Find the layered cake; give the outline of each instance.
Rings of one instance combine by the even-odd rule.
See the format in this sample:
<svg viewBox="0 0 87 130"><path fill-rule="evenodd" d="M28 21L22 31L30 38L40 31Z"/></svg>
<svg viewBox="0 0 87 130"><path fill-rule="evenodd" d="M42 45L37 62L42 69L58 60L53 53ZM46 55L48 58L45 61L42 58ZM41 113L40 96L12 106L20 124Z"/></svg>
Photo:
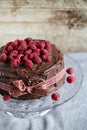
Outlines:
<svg viewBox="0 0 87 130"><path fill-rule="evenodd" d="M40 40L29 38L27 38L23 40L16 40L8 43L0 48L0 94L4 96L4 95L8 95L12 98L16 99L21 100L38 99L47 95L53 92L63 85L64 83L65 77L64 60L63 53L59 50L57 49L55 45L52 44L48 41L44 40Z"/></svg>

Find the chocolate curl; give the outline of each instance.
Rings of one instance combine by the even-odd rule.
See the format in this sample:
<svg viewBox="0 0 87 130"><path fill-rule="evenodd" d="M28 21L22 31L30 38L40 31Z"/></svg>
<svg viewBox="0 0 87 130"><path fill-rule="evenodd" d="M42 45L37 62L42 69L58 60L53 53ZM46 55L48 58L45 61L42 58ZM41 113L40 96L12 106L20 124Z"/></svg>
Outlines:
<svg viewBox="0 0 87 130"><path fill-rule="evenodd" d="M21 80L14 80L13 83L13 85L21 91L25 91L26 89L26 87L23 81Z"/></svg>

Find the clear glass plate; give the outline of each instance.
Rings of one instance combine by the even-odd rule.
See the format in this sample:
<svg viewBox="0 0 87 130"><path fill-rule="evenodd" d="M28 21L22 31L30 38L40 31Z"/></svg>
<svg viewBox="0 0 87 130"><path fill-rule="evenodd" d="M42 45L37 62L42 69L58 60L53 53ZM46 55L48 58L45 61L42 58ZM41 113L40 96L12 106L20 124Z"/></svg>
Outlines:
<svg viewBox="0 0 87 130"><path fill-rule="evenodd" d="M15 116L21 118L33 116L43 115L47 113L47 112L52 109L50 108L56 107L63 104L64 103L73 97L79 90L82 84L83 74L82 76L82 71L80 67L76 61L71 57L66 54L64 56L65 63L65 67L66 69L70 67L73 67L74 71L74 74L72 74L76 77L76 81L74 83L70 84L65 81L64 85L57 90L57 91L60 95L60 99L59 101L55 101L51 99L51 94L45 97L43 97L40 99L33 100L29 100L23 101L24 100L18 101L20 100L11 99L8 101L4 101L1 95L0 96L0 110L1 110L8 114L12 116ZM68 76L67 72L66 74L66 78Z"/></svg>

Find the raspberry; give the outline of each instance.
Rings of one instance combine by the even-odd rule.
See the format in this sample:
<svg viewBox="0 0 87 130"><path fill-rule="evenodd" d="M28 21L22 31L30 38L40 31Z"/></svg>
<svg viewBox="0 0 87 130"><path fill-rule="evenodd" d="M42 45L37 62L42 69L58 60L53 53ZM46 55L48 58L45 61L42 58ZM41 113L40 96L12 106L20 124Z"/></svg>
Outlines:
<svg viewBox="0 0 87 130"><path fill-rule="evenodd" d="M34 39L34 40L36 44L37 49L38 47L38 46L40 43L40 41L36 39Z"/></svg>
<svg viewBox="0 0 87 130"><path fill-rule="evenodd" d="M8 54L8 52L5 48L5 46L2 51L2 53Z"/></svg>
<svg viewBox="0 0 87 130"><path fill-rule="evenodd" d="M8 46L7 51L9 52L13 50L13 48L10 44L10 46Z"/></svg>
<svg viewBox="0 0 87 130"><path fill-rule="evenodd" d="M45 47L50 53L51 49L51 45L49 41L45 41Z"/></svg>
<svg viewBox="0 0 87 130"><path fill-rule="evenodd" d="M73 72L74 72L72 67L71 67L66 70L68 74L73 74Z"/></svg>
<svg viewBox="0 0 87 130"><path fill-rule="evenodd" d="M43 43L41 43L37 45L39 47L37 48L44 49L45 45L44 41Z"/></svg>
<svg viewBox="0 0 87 130"><path fill-rule="evenodd" d="M22 40L18 48L19 51L22 51L27 50L27 46L25 41Z"/></svg>
<svg viewBox="0 0 87 130"><path fill-rule="evenodd" d="M28 44L31 40L32 42L32 38L27 38L23 40L26 41Z"/></svg>
<svg viewBox="0 0 87 130"><path fill-rule="evenodd" d="M23 58L24 61L28 60L28 55L25 55Z"/></svg>
<svg viewBox="0 0 87 130"><path fill-rule="evenodd" d="M11 60L11 64L13 67L17 67L20 63L19 59L13 59Z"/></svg>
<svg viewBox="0 0 87 130"><path fill-rule="evenodd" d="M12 42L8 42L5 46L6 50L8 47L9 46L13 43Z"/></svg>
<svg viewBox="0 0 87 130"><path fill-rule="evenodd" d="M28 55L32 53L32 51L33 50L29 49L25 51L25 55Z"/></svg>
<svg viewBox="0 0 87 130"><path fill-rule="evenodd" d="M9 61L10 60L17 56L18 52L17 50L12 50L14 51L11 51L9 56L8 57Z"/></svg>
<svg viewBox="0 0 87 130"><path fill-rule="evenodd" d="M15 46L14 49L17 50L18 50L18 46Z"/></svg>
<svg viewBox="0 0 87 130"><path fill-rule="evenodd" d="M16 58L20 61L24 55L22 54L18 54Z"/></svg>
<svg viewBox="0 0 87 130"><path fill-rule="evenodd" d="M29 59L33 59L33 58L38 56L36 52L32 52L34 53L31 53L29 57L31 58Z"/></svg>
<svg viewBox="0 0 87 130"><path fill-rule="evenodd" d="M35 52L38 54L36 55L40 55L40 49L36 49Z"/></svg>
<svg viewBox="0 0 87 130"><path fill-rule="evenodd" d="M7 48L11 45L12 42L7 43L4 47L3 52L7 53L5 52L7 52Z"/></svg>
<svg viewBox="0 0 87 130"><path fill-rule="evenodd" d="M31 59L35 58L34 57L33 53L31 53L29 57Z"/></svg>
<svg viewBox="0 0 87 130"><path fill-rule="evenodd" d="M73 76L68 76L67 78L67 82L71 84L72 83L77 79Z"/></svg>
<svg viewBox="0 0 87 130"><path fill-rule="evenodd" d="M34 57L34 63L38 64L42 62L42 59L38 56L36 57Z"/></svg>
<svg viewBox="0 0 87 130"><path fill-rule="evenodd" d="M53 93L51 96L52 99L56 101L58 101L60 98L60 94L57 93Z"/></svg>
<svg viewBox="0 0 87 130"><path fill-rule="evenodd" d="M10 55L7 57L7 60L11 60L15 58L14 57Z"/></svg>
<svg viewBox="0 0 87 130"><path fill-rule="evenodd" d="M45 62L48 55L43 55L42 58Z"/></svg>
<svg viewBox="0 0 87 130"><path fill-rule="evenodd" d="M37 42L33 40L33 43L36 47L37 48L36 44L37 46Z"/></svg>
<svg viewBox="0 0 87 130"><path fill-rule="evenodd" d="M12 43L13 48L14 47L18 47L18 45L20 42L20 40L18 39L13 42Z"/></svg>
<svg viewBox="0 0 87 130"><path fill-rule="evenodd" d="M4 53L3 52L0 56L0 63L2 61L3 62L7 60L7 55Z"/></svg>
<svg viewBox="0 0 87 130"><path fill-rule="evenodd" d="M19 51L19 54L24 54L24 51Z"/></svg>
<svg viewBox="0 0 87 130"><path fill-rule="evenodd" d="M31 68L33 67L33 65L32 61L28 59L28 60L25 61L25 63L26 67Z"/></svg>
<svg viewBox="0 0 87 130"><path fill-rule="evenodd" d="M51 57L48 56L46 59L46 62L50 62L51 61Z"/></svg>
<svg viewBox="0 0 87 130"><path fill-rule="evenodd" d="M13 57L13 56L17 56L18 52L17 50L14 50L10 52L10 56Z"/></svg>
<svg viewBox="0 0 87 130"><path fill-rule="evenodd" d="M27 38L23 40L20 40L18 39L12 42L6 43L8 44L4 47L3 51L4 55L4 61L8 60L10 61L12 66L16 67L20 64L21 65L24 65L19 63L22 62L22 63L25 62L25 65L30 68L33 67L33 62L37 64L41 63L43 59L46 62L50 62L51 59L48 54L51 48L50 42L49 41L39 40L32 40L32 38ZM3 57L2 53L0 57L1 61L3 61ZM6 59L5 57L6 55Z"/></svg>
<svg viewBox="0 0 87 130"><path fill-rule="evenodd" d="M8 101L10 98L11 97L7 94L6 93L3 97L4 102L5 101Z"/></svg>
<svg viewBox="0 0 87 130"><path fill-rule="evenodd" d="M44 54L48 55L48 51L46 49L42 49L41 52L41 54L45 55Z"/></svg>
<svg viewBox="0 0 87 130"><path fill-rule="evenodd" d="M45 55L42 56L42 59L46 62L50 62L51 61L51 57L45 54Z"/></svg>
<svg viewBox="0 0 87 130"><path fill-rule="evenodd" d="M35 44L33 43L35 42L31 42L30 44L29 42L29 46L32 50L36 50L37 48Z"/></svg>

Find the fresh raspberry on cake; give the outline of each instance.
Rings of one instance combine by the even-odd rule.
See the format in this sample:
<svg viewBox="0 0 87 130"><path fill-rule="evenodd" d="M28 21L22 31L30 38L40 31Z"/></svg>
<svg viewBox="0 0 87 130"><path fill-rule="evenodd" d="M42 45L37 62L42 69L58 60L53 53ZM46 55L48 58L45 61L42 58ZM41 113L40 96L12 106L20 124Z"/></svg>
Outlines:
<svg viewBox="0 0 87 130"><path fill-rule="evenodd" d="M25 55L28 55L32 53L32 49L29 49L25 51Z"/></svg>
<svg viewBox="0 0 87 130"><path fill-rule="evenodd" d="M14 67L16 67L20 64L20 60L18 59L12 59L11 61L11 65Z"/></svg>
<svg viewBox="0 0 87 130"><path fill-rule="evenodd" d="M34 63L38 64L42 62L42 60L39 56L35 56L37 57L34 57Z"/></svg>
<svg viewBox="0 0 87 130"><path fill-rule="evenodd" d="M3 52L0 56L0 62L3 61L3 62L6 61L7 57L8 56L4 53Z"/></svg>
<svg viewBox="0 0 87 130"><path fill-rule="evenodd" d="M27 45L25 41L23 39L20 43L20 45L18 47L18 51L22 51L27 50Z"/></svg>
<svg viewBox="0 0 87 130"><path fill-rule="evenodd" d="M35 42L30 42L29 44L29 48L33 50L36 50L37 48L35 44Z"/></svg>
<svg viewBox="0 0 87 130"><path fill-rule="evenodd" d="M25 62L26 67L31 68L33 67L33 62L29 59L28 58Z"/></svg>

